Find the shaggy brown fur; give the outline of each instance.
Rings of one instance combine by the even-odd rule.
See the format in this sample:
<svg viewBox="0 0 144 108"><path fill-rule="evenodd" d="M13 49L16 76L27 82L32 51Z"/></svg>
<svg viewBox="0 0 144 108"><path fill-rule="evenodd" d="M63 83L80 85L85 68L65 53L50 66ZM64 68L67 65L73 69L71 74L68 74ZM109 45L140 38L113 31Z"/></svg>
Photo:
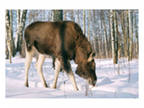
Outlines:
<svg viewBox="0 0 144 108"><path fill-rule="evenodd" d="M31 50L33 46L36 48L39 53L52 56L52 57L57 58L59 59L62 65L62 69L63 69L67 72L69 72L70 66L69 60L74 60L77 65L78 63L78 66L76 72L78 75L88 80L90 84L95 85L97 78L95 72L95 64L94 60L88 61L89 58L94 56L94 54L92 50L92 48L89 42L85 36L82 32L82 31L78 24L75 23L70 21L63 21L59 22L35 22L31 24L26 28L25 33L25 37L26 47L29 52Z"/></svg>

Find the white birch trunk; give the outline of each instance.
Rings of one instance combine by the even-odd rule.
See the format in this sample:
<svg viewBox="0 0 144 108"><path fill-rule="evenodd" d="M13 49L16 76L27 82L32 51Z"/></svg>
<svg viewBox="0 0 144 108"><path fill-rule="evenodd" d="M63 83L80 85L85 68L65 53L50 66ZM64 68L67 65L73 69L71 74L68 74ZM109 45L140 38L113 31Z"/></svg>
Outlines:
<svg viewBox="0 0 144 108"><path fill-rule="evenodd" d="M90 41L90 28L91 16L91 10L88 10L88 41Z"/></svg>
<svg viewBox="0 0 144 108"><path fill-rule="evenodd" d="M17 49L18 39L19 41L18 37L19 39L19 33L20 29L19 31L20 25L20 12L21 14L20 10L17 10L17 26L16 35L15 42L15 46Z"/></svg>
<svg viewBox="0 0 144 108"><path fill-rule="evenodd" d="M24 11L18 12L18 18L19 16L18 21L19 22L17 28L18 26L17 31L17 35L18 37L17 40L18 38L17 43L17 51L21 52L19 51L21 51L21 47L23 38L23 36L22 36L25 25L26 17L27 10L22 10ZM20 18L20 19L19 20L19 18Z"/></svg>
<svg viewBox="0 0 144 108"><path fill-rule="evenodd" d="M129 24L129 47L128 51L129 49L129 54L128 59L129 61L132 60L132 56L133 42L133 36L132 25L131 16L131 12L132 11L128 10L128 14Z"/></svg>
<svg viewBox="0 0 144 108"><path fill-rule="evenodd" d="M7 38L6 42L8 50L9 60L10 63L12 63L12 59L11 61L12 56L11 43L11 31L10 20L9 16L10 18L9 14L9 10L6 10L6 17L5 15L6 23L6 40Z"/></svg>
<svg viewBox="0 0 144 108"><path fill-rule="evenodd" d="M113 61L114 63L115 51L114 47L115 43L115 38L113 32L113 10L110 10L110 27L111 37L111 41L112 51L112 55Z"/></svg>

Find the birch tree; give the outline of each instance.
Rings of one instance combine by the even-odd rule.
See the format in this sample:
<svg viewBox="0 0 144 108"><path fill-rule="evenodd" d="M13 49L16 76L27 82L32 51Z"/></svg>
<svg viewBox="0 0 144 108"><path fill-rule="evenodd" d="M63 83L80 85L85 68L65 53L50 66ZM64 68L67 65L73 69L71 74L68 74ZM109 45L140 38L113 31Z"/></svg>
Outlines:
<svg viewBox="0 0 144 108"><path fill-rule="evenodd" d="M135 32L136 40L136 54L138 57L139 47L139 42L138 33L137 20L137 14L136 16L137 13L135 11L135 24L134 22L135 27L135 31L133 32Z"/></svg>
<svg viewBox="0 0 144 108"><path fill-rule="evenodd" d="M26 18L27 10L17 10L17 36L15 37L17 37L16 41L17 47L16 46L17 52L21 52L22 48L21 50L22 46L21 48L23 40L23 33L25 25ZM24 50L24 49L23 48L23 50Z"/></svg>
<svg viewBox="0 0 144 108"><path fill-rule="evenodd" d="M78 21L76 22L80 23L80 10L77 10L77 17Z"/></svg>
<svg viewBox="0 0 144 108"><path fill-rule="evenodd" d="M12 63L12 59L11 61L12 55L12 43L11 45L12 41L11 43L12 39L12 31L11 24L10 20L11 22L10 17L10 11L8 10L6 10L6 17L5 15L6 23L6 44L7 48L6 48L8 52L8 56L10 63Z"/></svg>
<svg viewBox="0 0 144 108"><path fill-rule="evenodd" d="M83 31L84 35L86 31L85 24L85 18L86 14L85 16L85 10L83 10Z"/></svg>
<svg viewBox="0 0 144 108"><path fill-rule="evenodd" d="M75 21L74 12L74 10L71 10L71 14L70 12L71 16L71 20L74 21Z"/></svg>
<svg viewBox="0 0 144 108"><path fill-rule="evenodd" d="M129 37L128 42L129 44L128 55L129 53L128 57L128 61L132 60L132 54L133 46L132 48L133 44L133 34L132 25L131 16L131 12L132 11L128 10L128 22L129 26L128 24L129 35L128 33Z"/></svg>
<svg viewBox="0 0 144 108"><path fill-rule="evenodd" d="M66 13L67 15L67 10L63 10L63 20L66 20L66 15L67 17Z"/></svg>
<svg viewBox="0 0 144 108"><path fill-rule="evenodd" d="M110 10L110 26L111 40L112 52L113 64L114 62L114 58L115 54L114 45L115 38L113 34L113 10Z"/></svg>
<svg viewBox="0 0 144 108"><path fill-rule="evenodd" d="M15 45L17 50L18 50L18 44L19 46L18 42L19 38L19 34L20 22L20 16L21 12L19 8L17 11L17 29L15 41Z"/></svg>
<svg viewBox="0 0 144 108"><path fill-rule="evenodd" d="M104 11L101 11L101 19L103 24L104 32L104 40L105 44L104 42L105 48L106 58L108 58L108 48L107 44L108 46L107 34L106 25L104 15Z"/></svg>
<svg viewBox="0 0 144 108"><path fill-rule="evenodd" d="M10 41L12 53L12 56L15 56L16 55L16 51L14 42L13 33L13 15L12 10L9 10L9 14L10 24L10 33L11 31L10 36L11 41Z"/></svg>
<svg viewBox="0 0 144 108"><path fill-rule="evenodd" d="M110 11L110 15L111 13L110 18L110 23L111 35L112 47L112 51L113 63L116 64L117 64L118 60L118 47L117 49L118 45L117 47L118 40L117 38L117 34L116 30L117 32L116 28L117 24L116 26L116 15L115 11L111 10Z"/></svg>
<svg viewBox="0 0 144 108"><path fill-rule="evenodd" d="M90 41L90 28L91 16L91 12L92 11L88 10L88 41Z"/></svg>

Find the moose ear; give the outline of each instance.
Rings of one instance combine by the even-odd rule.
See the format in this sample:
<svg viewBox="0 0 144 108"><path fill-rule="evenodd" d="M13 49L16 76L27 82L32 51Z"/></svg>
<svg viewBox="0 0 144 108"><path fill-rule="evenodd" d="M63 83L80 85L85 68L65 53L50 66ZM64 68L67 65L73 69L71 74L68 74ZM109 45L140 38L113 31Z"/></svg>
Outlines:
<svg viewBox="0 0 144 108"><path fill-rule="evenodd" d="M96 53L92 52L89 57L88 60L88 62L90 62L94 59L95 55L95 54Z"/></svg>

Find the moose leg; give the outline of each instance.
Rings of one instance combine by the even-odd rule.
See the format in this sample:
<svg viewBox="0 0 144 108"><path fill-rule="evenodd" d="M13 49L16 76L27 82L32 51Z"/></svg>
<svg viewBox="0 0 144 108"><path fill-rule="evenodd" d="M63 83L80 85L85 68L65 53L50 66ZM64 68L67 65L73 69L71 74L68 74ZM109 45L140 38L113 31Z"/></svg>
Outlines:
<svg viewBox="0 0 144 108"><path fill-rule="evenodd" d="M71 66L69 61L65 60L63 63L63 66L64 70L67 74L69 78L72 83L73 86L76 91L78 90L78 89L75 79L74 75L72 71Z"/></svg>
<svg viewBox="0 0 144 108"><path fill-rule="evenodd" d="M60 62L56 57L55 62L55 74L53 83L52 88L56 88L58 77L61 67L61 63Z"/></svg>
<svg viewBox="0 0 144 108"><path fill-rule="evenodd" d="M25 86L28 87L29 87L28 80L28 73L30 66L30 65L32 61L33 54L33 50L31 51L27 51L27 49L24 51L26 51L26 55L25 68Z"/></svg>
<svg viewBox="0 0 144 108"><path fill-rule="evenodd" d="M71 68L69 72L66 72L69 78L70 79L75 90L77 91L78 89L75 79L74 75L72 71L72 70Z"/></svg>
<svg viewBox="0 0 144 108"><path fill-rule="evenodd" d="M40 77L41 80L44 87L48 87L46 83L46 81L43 74L42 70L42 66L44 62L45 58L45 56L41 54L39 54L38 60L36 64L37 72L39 73Z"/></svg>

